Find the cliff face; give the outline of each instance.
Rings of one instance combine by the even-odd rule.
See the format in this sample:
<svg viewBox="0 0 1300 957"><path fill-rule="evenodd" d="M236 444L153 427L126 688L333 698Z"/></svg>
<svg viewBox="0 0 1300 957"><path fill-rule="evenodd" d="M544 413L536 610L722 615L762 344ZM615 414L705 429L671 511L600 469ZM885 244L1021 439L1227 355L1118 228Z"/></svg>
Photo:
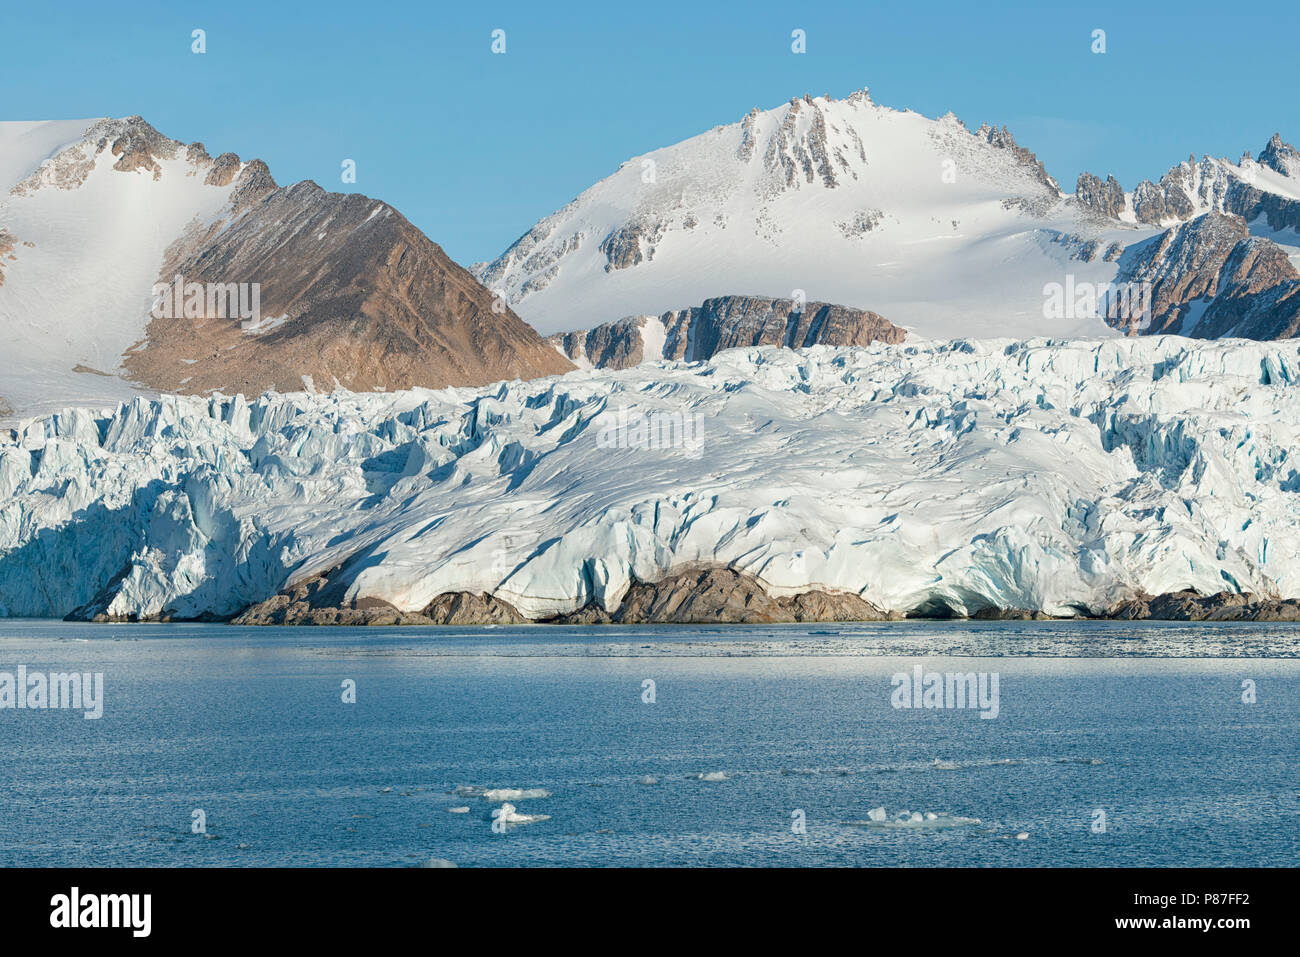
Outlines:
<svg viewBox="0 0 1300 957"><path fill-rule="evenodd" d="M1209 213L1170 229L1127 252L1120 262L1119 283L1151 283L1151 310L1148 320L1133 316L1114 324L1131 334L1178 334L1207 339L1229 336L1265 340L1293 338L1300 329L1300 276L1283 248L1266 238L1251 236L1245 219L1231 214Z"/></svg>
<svg viewBox="0 0 1300 957"><path fill-rule="evenodd" d="M153 318L142 347L128 354L124 365L131 379L166 392L301 390L306 377L317 387L362 390L469 385L562 373L573 367L390 205L355 194L328 193L310 181L285 188L255 187L232 204L232 219L172 245L158 280L163 283L180 274L187 283L259 282L261 322L251 328L224 316Z"/></svg>
<svg viewBox="0 0 1300 957"><path fill-rule="evenodd" d="M701 306L667 312L660 316L635 316L600 325L591 330L553 335L548 340L572 360L602 368L621 369L657 359L696 361L707 359L724 349L758 346L778 346L795 349L816 345L861 346L874 342L901 343L907 333L873 312L819 302L800 304L793 300L745 296L724 296L706 300Z"/></svg>

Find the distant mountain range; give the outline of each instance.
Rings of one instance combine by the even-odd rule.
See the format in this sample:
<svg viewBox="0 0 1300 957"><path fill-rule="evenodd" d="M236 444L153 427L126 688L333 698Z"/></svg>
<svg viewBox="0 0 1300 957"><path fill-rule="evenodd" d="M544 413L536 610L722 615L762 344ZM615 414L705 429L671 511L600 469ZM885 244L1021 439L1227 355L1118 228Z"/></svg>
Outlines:
<svg viewBox="0 0 1300 957"><path fill-rule="evenodd" d="M111 404L136 394L440 388L565 373L576 365L622 368L650 359L702 360L736 346L861 345L914 339L1175 333L1198 337L1288 338L1300 327L1300 153L1275 135L1255 158L1189 160L1127 192L1113 177L1081 176L1070 195L1005 128L968 130L951 114L936 120L877 106L864 89L843 100L807 96L631 160L529 231L495 261L463 269L390 205L356 194L330 193L309 181L279 187L264 163L169 139L139 118L0 124L0 323L8 348L0 379L0 418L47 412L67 404ZM1147 289L1146 309L1107 310L1109 291L1129 284Z"/></svg>

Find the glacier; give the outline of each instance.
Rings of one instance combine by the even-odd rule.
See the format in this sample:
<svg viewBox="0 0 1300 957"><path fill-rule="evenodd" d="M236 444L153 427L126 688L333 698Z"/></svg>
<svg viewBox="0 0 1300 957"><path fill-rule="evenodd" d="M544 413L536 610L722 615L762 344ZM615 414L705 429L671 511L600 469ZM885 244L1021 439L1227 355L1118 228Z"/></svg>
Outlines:
<svg viewBox="0 0 1300 957"><path fill-rule="evenodd" d="M1300 343L1229 340L1208 343L1174 338L927 340L859 348L735 349L697 363L651 362L624 371L590 370L478 388L221 396L137 396L110 408L72 407L0 430L0 615L61 617L94 599L112 618L227 618L292 584L326 572L350 602L377 598L415 612L445 592L491 593L536 620L596 603L613 610L634 581L656 581L683 564L718 563L752 574L775 597L817 589L854 593L884 609L925 614L969 614L988 607L1038 609L1054 615L1090 614L1140 593L1246 591L1270 597L1300 597L1300 403ZM610 422L645 423L688 416L701 424L693 446L668 429L655 441L600 441Z"/></svg>

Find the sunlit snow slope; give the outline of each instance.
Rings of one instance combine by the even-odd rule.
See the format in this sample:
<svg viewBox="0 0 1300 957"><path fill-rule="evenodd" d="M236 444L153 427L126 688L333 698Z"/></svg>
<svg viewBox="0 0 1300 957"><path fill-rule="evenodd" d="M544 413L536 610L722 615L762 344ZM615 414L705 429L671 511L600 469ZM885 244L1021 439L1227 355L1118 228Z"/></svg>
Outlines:
<svg viewBox="0 0 1300 957"><path fill-rule="evenodd" d="M1084 341L962 341L853 348L732 350L700 364L649 363L623 371L591 371L485 388L379 394L271 395L257 399L137 398L108 415L77 410L30 421L0 444L0 608L9 615L63 615L107 589L111 615L230 615L306 576L336 568L350 598L377 597L411 611L450 591L492 592L534 618L596 602L615 608L633 576L652 581L685 562L721 562L752 573L777 595L817 588L851 591L886 609L975 611L990 605L1063 613L1104 607L1138 592L1243 590L1274 596L1300 596L1300 408L1294 400L1300 369L1300 344L1151 338ZM601 448L602 425L621 411L702 415L702 447Z"/></svg>
<svg viewBox="0 0 1300 957"><path fill-rule="evenodd" d="M545 333L586 328L627 315L663 313L721 295L792 297L801 289L808 299L866 308L928 336L1107 335L1106 325L1089 317L1044 325L1042 288L1046 277L1060 281L1068 267L1080 279L1104 283L1116 274L1113 261L1073 262L1080 244L1067 241L1087 226L1037 162L996 130L971 133L951 114L938 120L878 106L863 91L840 101L821 97L799 99L631 160L530 231L493 263L475 267L480 281L505 295L518 313ZM1132 240L1137 231L1117 223L1087 227L1087 239Z"/></svg>
<svg viewBox="0 0 1300 957"><path fill-rule="evenodd" d="M844 99L804 97L626 161L618 170L536 225L493 262L475 265L474 274L545 334L587 329L631 315L658 315L722 296L798 297L870 310L918 334L931 337L1103 336L1115 333L1085 308L1046 319L1044 288L1046 284L1104 284L1118 278L1123 253L1172 226L1208 212L1232 212L1247 218L1252 230L1300 256L1300 156L1276 136L1256 162L1246 155L1239 164L1210 157L1176 166L1156 183L1144 181L1127 194L1118 183L1084 175L1069 195L1005 128L969 130L952 114L936 119L879 106L863 90Z"/></svg>
<svg viewBox="0 0 1300 957"><path fill-rule="evenodd" d="M15 410L50 410L70 402L118 401L139 391L118 376L124 352L143 339L152 304L151 292L168 246L192 224L210 222L228 201L233 184L215 185L204 181L207 170L182 152L173 158L149 158L158 168L122 169L133 164L134 157L100 148L100 141L129 133L131 120L103 120L0 124L0 228L12 237L11 261L0 258L0 326L5 338L4 368L0 372L0 399Z"/></svg>

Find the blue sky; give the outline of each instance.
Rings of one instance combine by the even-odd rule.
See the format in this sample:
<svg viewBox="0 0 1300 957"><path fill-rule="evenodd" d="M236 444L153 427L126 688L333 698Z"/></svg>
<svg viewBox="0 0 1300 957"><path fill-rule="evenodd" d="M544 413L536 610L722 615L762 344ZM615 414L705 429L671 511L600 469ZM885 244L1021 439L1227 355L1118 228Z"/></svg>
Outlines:
<svg viewBox="0 0 1300 957"><path fill-rule="evenodd" d="M353 189L392 203L462 264L493 257L534 223L633 156L741 118L752 106L769 108L803 93L841 97L865 85L879 104L936 116L952 109L972 129L983 121L1007 126L1069 190L1080 171L1115 174L1127 189L1191 154L1257 153L1275 130L1300 143L1299 5L1202 3L972 4L965 2L808 4L664 2L538 4L403 2L132 2L8 3L0 24L0 88L6 92L3 120L141 115L170 137L266 160L280 183L310 178L333 190ZM357 161L356 186L339 181L344 158ZM507 54L491 54L491 31L506 30ZM207 53L191 53L191 30L206 30ZM807 54L792 54L790 33L806 30ZM1105 29L1107 53L1091 53L1091 32Z"/></svg>

